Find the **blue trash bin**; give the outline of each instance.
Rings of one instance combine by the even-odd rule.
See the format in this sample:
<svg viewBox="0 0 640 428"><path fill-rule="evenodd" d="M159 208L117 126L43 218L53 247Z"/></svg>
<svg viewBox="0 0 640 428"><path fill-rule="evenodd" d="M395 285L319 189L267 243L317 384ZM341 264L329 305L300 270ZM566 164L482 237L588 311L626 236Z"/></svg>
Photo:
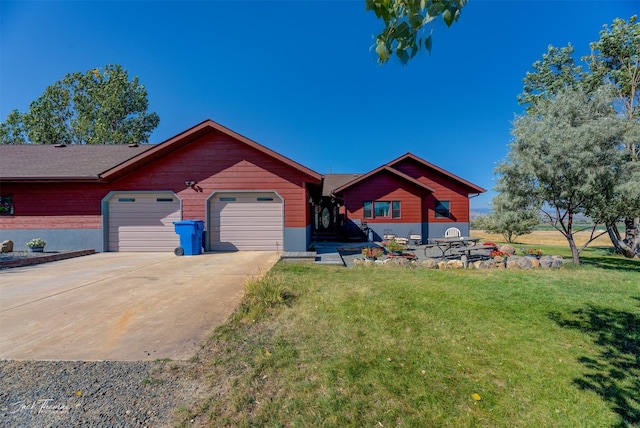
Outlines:
<svg viewBox="0 0 640 428"><path fill-rule="evenodd" d="M204 222L200 220L184 220L182 221L174 222L175 231L179 236L180 242L180 246L173 251L177 255L196 255L201 254L203 245L202 244L202 240L204 228Z"/></svg>

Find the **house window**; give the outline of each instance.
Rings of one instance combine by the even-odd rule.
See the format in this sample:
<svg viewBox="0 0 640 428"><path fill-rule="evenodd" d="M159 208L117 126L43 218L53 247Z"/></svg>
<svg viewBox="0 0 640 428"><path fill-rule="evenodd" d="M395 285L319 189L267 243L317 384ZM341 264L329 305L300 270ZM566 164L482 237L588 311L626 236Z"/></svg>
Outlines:
<svg viewBox="0 0 640 428"><path fill-rule="evenodd" d="M0 215L13 215L14 213L13 200L12 196L0 196Z"/></svg>
<svg viewBox="0 0 640 428"><path fill-rule="evenodd" d="M365 201L363 204L363 216L365 219L370 218L401 218L401 201Z"/></svg>
<svg viewBox="0 0 640 428"><path fill-rule="evenodd" d="M400 201L393 201L392 204L392 218L401 218L401 205Z"/></svg>
<svg viewBox="0 0 640 428"><path fill-rule="evenodd" d="M435 218L449 218L450 216L450 201L437 201L435 207Z"/></svg>
<svg viewBox="0 0 640 428"><path fill-rule="evenodd" d="M371 218L373 217L372 208L372 202L370 201L365 201L363 205L363 217L366 218Z"/></svg>
<svg viewBox="0 0 640 428"><path fill-rule="evenodd" d="M386 201L375 201L374 204L374 217L390 217L390 202Z"/></svg>

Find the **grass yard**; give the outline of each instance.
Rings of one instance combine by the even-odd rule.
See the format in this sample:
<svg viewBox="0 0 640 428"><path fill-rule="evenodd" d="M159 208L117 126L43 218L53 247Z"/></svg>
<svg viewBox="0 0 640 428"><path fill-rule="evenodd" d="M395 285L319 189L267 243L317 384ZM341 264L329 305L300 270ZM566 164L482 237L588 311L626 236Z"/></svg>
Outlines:
<svg viewBox="0 0 640 428"><path fill-rule="evenodd" d="M584 266L550 270L436 270L370 267L345 268L280 262L261 281L249 282L244 303L225 326L220 327L185 371L206 380L210 389L207 396L177 413L179 426L409 427L640 427L640 262L611 256L599 249L583 252ZM566 249L545 247L551 252L560 253Z"/></svg>

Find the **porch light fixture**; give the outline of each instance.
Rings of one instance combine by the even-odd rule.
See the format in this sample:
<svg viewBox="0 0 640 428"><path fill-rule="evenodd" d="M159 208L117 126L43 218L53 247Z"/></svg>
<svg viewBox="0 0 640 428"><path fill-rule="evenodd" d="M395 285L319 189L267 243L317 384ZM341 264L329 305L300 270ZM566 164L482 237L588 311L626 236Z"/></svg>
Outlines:
<svg viewBox="0 0 640 428"><path fill-rule="evenodd" d="M187 180L186 182L185 180L185 185L191 188L195 187L196 181L192 180Z"/></svg>

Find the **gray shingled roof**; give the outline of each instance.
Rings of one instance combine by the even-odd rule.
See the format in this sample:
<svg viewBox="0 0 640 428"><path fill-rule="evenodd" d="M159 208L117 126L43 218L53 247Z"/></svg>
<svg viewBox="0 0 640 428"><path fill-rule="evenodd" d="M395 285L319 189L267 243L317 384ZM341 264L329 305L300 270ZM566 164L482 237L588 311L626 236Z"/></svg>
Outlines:
<svg viewBox="0 0 640 428"><path fill-rule="evenodd" d="M336 189L363 175L364 174L325 174L324 177L322 192L322 196L331 196L331 192Z"/></svg>
<svg viewBox="0 0 640 428"><path fill-rule="evenodd" d="M57 147L53 145L0 145L0 180L20 179L97 179L100 174L146 151L155 145L149 144L133 147L122 145L71 145L63 147Z"/></svg>

